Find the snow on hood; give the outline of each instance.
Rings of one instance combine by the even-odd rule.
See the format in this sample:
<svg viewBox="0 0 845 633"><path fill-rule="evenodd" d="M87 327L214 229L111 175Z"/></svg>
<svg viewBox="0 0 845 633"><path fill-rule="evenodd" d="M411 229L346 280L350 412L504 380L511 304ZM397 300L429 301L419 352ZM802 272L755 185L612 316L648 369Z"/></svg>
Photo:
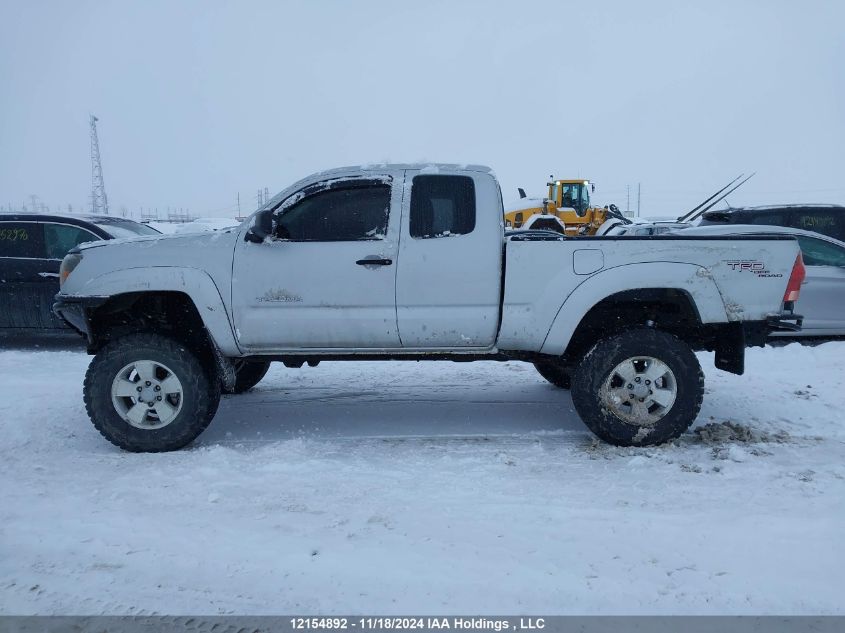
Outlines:
<svg viewBox="0 0 845 633"><path fill-rule="evenodd" d="M104 240L80 244L77 248L83 251L99 248L119 247L129 245L137 245L141 248L153 247L161 242L170 246L181 241L186 246L193 246L208 245L221 239L224 235L228 235L237 231L240 227L231 227L226 229L210 232L164 234Z"/></svg>

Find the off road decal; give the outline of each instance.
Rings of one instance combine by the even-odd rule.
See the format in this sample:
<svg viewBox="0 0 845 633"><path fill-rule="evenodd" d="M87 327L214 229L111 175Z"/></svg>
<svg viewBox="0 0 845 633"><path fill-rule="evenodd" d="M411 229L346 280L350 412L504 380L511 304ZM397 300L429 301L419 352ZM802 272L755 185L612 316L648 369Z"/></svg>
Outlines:
<svg viewBox="0 0 845 633"><path fill-rule="evenodd" d="M765 263L757 260L725 260L726 265L734 271L741 272L749 272L754 274L759 277L769 278L776 278L783 277L783 273L773 273L768 270Z"/></svg>

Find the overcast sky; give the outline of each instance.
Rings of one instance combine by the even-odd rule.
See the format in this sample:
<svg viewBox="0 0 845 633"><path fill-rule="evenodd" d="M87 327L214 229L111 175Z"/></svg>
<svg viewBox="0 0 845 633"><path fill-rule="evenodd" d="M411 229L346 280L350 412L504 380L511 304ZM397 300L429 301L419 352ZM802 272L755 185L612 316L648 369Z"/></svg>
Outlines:
<svg viewBox="0 0 845 633"><path fill-rule="evenodd" d="M757 171L757 176L729 199L733 205L807 201L845 203L845 2L534 2L530 1L322 2L109 2L0 0L0 205L18 206L35 194L51 208L87 205L91 189L88 113L97 114L106 190L112 208L183 207L202 215L231 215L239 191L244 213L255 207L256 190L267 186L272 193L315 170L374 161L478 162L495 168L507 200L516 198L516 186L541 194L548 176L590 178L597 183L596 200L626 206L626 185L631 185L631 206L635 207L637 182L642 184L642 215L678 215L741 172Z"/></svg>

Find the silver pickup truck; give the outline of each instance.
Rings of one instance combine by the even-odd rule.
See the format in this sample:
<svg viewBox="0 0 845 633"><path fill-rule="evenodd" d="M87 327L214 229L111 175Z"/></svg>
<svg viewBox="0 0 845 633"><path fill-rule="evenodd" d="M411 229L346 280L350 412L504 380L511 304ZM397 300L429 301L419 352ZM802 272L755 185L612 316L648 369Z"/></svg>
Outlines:
<svg viewBox="0 0 845 633"><path fill-rule="evenodd" d="M165 451L181 448L196 438L212 421L222 392L241 392L257 384L273 360L291 366L314 365L323 360L518 360L533 363L544 379L571 392L575 408L587 426L602 439L620 445L651 445L679 437L695 420L703 398L703 375L694 350L714 350L716 368L742 374L745 346L762 345L772 329L798 329L801 318L792 313L804 272L796 240L779 237L567 237L544 231L505 232L500 187L488 167L441 165L375 165L316 173L282 191L237 228L211 234L117 240L80 246L63 260L55 311L87 336L89 353L95 355L85 377L84 400L93 424L111 442L129 451Z"/></svg>

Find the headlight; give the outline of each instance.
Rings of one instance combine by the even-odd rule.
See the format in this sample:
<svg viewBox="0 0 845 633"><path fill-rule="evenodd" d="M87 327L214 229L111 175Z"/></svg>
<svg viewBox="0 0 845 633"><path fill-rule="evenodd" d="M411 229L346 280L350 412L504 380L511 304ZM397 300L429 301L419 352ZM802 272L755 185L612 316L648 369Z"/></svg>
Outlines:
<svg viewBox="0 0 845 633"><path fill-rule="evenodd" d="M64 285L65 281L82 260L82 256L81 252L74 250L66 255L61 262L59 276L60 288Z"/></svg>

